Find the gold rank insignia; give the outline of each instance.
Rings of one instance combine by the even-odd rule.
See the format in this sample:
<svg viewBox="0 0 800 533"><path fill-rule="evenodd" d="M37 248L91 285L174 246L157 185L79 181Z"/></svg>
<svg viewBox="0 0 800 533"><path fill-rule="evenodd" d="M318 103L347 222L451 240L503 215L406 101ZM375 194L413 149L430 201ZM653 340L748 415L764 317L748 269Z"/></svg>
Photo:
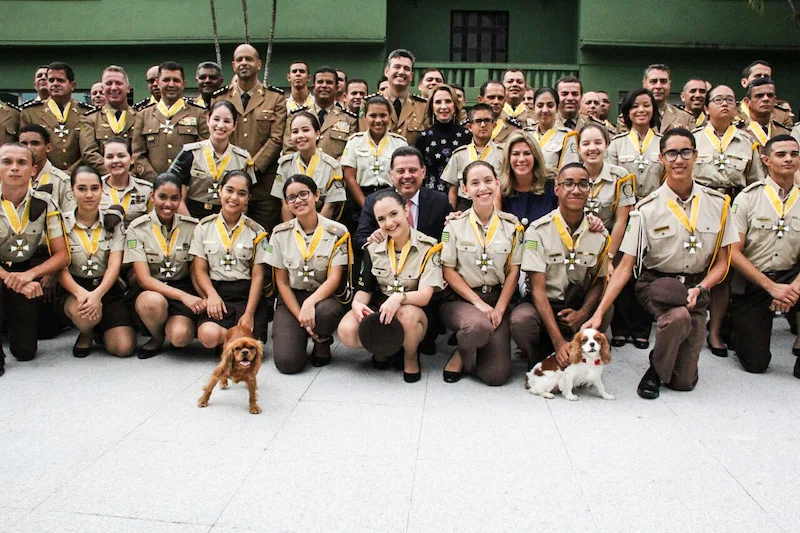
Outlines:
<svg viewBox="0 0 800 533"><path fill-rule="evenodd" d="M177 125L192 126L197 126L197 118L195 117L185 117L179 121Z"/></svg>
<svg viewBox="0 0 800 533"><path fill-rule="evenodd" d="M350 125L348 122L344 121L337 121L336 123L332 125L332 129L335 131L339 132L348 133L350 132Z"/></svg>

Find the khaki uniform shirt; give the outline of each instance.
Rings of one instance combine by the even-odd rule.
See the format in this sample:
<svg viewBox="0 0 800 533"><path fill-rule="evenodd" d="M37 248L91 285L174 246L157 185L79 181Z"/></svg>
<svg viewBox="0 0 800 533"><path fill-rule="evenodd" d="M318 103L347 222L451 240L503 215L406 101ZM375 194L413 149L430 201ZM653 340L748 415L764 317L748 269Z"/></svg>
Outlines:
<svg viewBox="0 0 800 533"><path fill-rule="evenodd" d="M130 176L128 185L124 190L119 190L114 188L108 184L109 175L106 175L101 178L102 184L102 195L100 205L101 210L105 210L112 205L120 205L125 213L124 220L125 227L135 220L149 211L151 206L151 202L152 184L145 180Z"/></svg>
<svg viewBox="0 0 800 533"><path fill-rule="evenodd" d="M659 146L661 135L656 134L648 146L644 148L642 155L636 148L629 137L629 132L615 136L609 145L607 152L607 162L622 167L635 176L636 188L635 192L637 199L644 198L661 186L665 170L658 157L660 150Z"/></svg>
<svg viewBox="0 0 800 533"><path fill-rule="evenodd" d="M309 108L313 105L314 101L314 95L310 93L303 102L296 101L291 93L286 96L286 104L287 112L291 114L303 108Z"/></svg>
<svg viewBox="0 0 800 533"><path fill-rule="evenodd" d="M577 134L572 130L563 126L555 126L543 134L539 134L537 126L526 131L538 142L544 156L545 164L547 168L556 173L563 166L569 163L575 162L579 162L579 158L577 148Z"/></svg>
<svg viewBox="0 0 800 533"><path fill-rule="evenodd" d="M718 190L733 187L742 188L747 185L763 179L763 175L758 148L747 134L733 126L733 136L730 140L730 144L720 152L711 139L719 141L725 140L717 137L710 124L693 132L696 141L698 156L693 169L693 177L698 183Z"/></svg>
<svg viewBox="0 0 800 533"><path fill-rule="evenodd" d="M784 209L790 204L787 200L794 193L799 192L796 184L788 191L784 191L768 176L765 181L755 183L745 188L735 199L731 210L737 231L745 236L743 255L757 268L763 272L779 272L789 270L795 266L800 258L800 202L794 202L783 216L779 216L766 193L768 187L774 190L781 202L780 209Z"/></svg>
<svg viewBox="0 0 800 533"><path fill-rule="evenodd" d="M139 177L152 183L159 173L165 173L185 144L209 138L209 131L206 122L206 111L184 98L184 107L168 120L154 105L147 106L136 114L132 143L133 155L136 173Z"/></svg>
<svg viewBox="0 0 800 533"><path fill-rule="evenodd" d="M241 91L238 86L233 84L223 88L214 93L214 102L221 100L226 100L232 103L240 115L239 122L230 139L231 143L248 151L251 155L257 172L266 173L273 169L281 152L283 135L287 116L286 101L283 91L270 85L266 87L257 81L246 109L242 106Z"/></svg>
<svg viewBox="0 0 800 533"><path fill-rule="evenodd" d="M663 112L660 112L661 124L657 132L661 134L672 128L680 127L689 129L690 131L694 129L697 119L690 113L678 107L668 103L665 107ZM630 130L624 122L621 113L617 121L617 129L620 134Z"/></svg>
<svg viewBox="0 0 800 533"><path fill-rule="evenodd" d="M745 131L752 139L753 143L758 143L762 150L768 140L778 135L785 134L791 134L791 131L776 122L771 122L765 130L761 125L754 121L748 119L745 124Z"/></svg>
<svg viewBox="0 0 800 533"><path fill-rule="evenodd" d="M425 115L427 100L422 97L408 92L402 103L401 113L399 119L393 105L394 101L382 94L389 101L390 107L390 122L389 131L405 138L409 146L414 146L417 139L422 132L430 126ZM362 118L359 127L360 132L368 129L365 119Z"/></svg>
<svg viewBox="0 0 800 533"><path fill-rule="evenodd" d="M101 108L95 108L84 115L82 119L83 123L79 139L81 153L84 161L93 166L102 174L109 172L104 165L104 149L106 140L113 137L120 137L129 140L133 135L136 113L133 109L127 108L122 111L117 123L118 132L112 129L108 114L116 121L115 109L108 106Z"/></svg>
<svg viewBox="0 0 800 533"><path fill-rule="evenodd" d="M514 131L524 129L521 123L515 119L511 118L506 118L504 119L500 119L492 133L492 141L505 148L505 144L508 138Z"/></svg>
<svg viewBox="0 0 800 533"><path fill-rule="evenodd" d="M204 259L208 262L209 276L212 281L235 281L251 279L252 265L264 263L268 247L267 233L259 224L243 215L234 227L229 229L223 220L223 215L220 213L203 218L195 230L189 250L190 255ZM239 235L228 250L218 229L217 219L221 221L223 234L232 239L234 233L244 226Z"/></svg>
<svg viewBox="0 0 800 533"><path fill-rule="evenodd" d="M501 115L501 119L514 118L521 124L523 128L531 128L537 123L533 111L527 108L524 103L520 103L516 108L512 108L509 103L505 103Z"/></svg>
<svg viewBox="0 0 800 533"><path fill-rule="evenodd" d="M124 233L123 224L119 223L110 232L104 225L104 212L101 208L99 219L88 228L76 220L76 210L64 213L64 224L71 260L68 271L75 278L100 280L106 272L110 253L118 251L122 252L124 248ZM81 229L85 231L88 241L92 242L93 232L100 227L98 250L92 254L85 248L78 233Z"/></svg>
<svg viewBox="0 0 800 533"><path fill-rule="evenodd" d="M340 162L342 167L348 166L357 169L356 179L360 187L388 186L394 186L389 174L390 168L391 156L395 149L407 145L406 139L395 133L387 132L389 139L385 147L376 159L372 154L370 148L370 132L362 131L351 136L346 145Z"/></svg>
<svg viewBox="0 0 800 533"><path fill-rule="evenodd" d="M482 160L492 165L497 176L500 176L503 157L503 147L493 141L489 141L484 149L484 152L480 152L474 147L474 143L457 148L452 154L450 159L442 172L441 179L451 185L457 186L459 198L470 198L464 191L462 187L463 173L464 169L473 161Z"/></svg>
<svg viewBox="0 0 800 533"><path fill-rule="evenodd" d="M316 147L337 160L341 157L347 141L351 134L358 131L358 115L342 109L338 106L334 105L328 109L323 122L320 126L320 136ZM303 107L291 112L289 118L287 118L283 144L283 155L294 153L296 149L291 142L291 117L294 113L305 110L318 117L321 109L313 102L309 108Z"/></svg>
<svg viewBox="0 0 800 533"><path fill-rule="evenodd" d="M585 216L573 234L557 209L533 222L525 232L522 271L545 273L547 297L551 300L562 301L570 284L581 284L588 278L594 279L606 276L607 258L606 254L609 240L607 231L593 233L589 231ZM564 243L559 233L556 218L562 223L565 231L570 234L573 244L573 251Z"/></svg>
<svg viewBox="0 0 800 533"><path fill-rule="evenodd" d="M20 117L20 127L32 124L38 124L46 128L50 134L53 149L47 156L54 166L70 175L81 161L81 152L79 142L79 138L82 127L82 115L92 107L76 100L71 100L68 114L63 126L49 108L49 99L42 101L30 101L24 105Z"/></svg>
<svg viewBox="0 0 800 533"><path fill-rule="evenodd" d="M34 220L30 220L18 235L15 231L5 210L8 204L4 204L0 210L0 263L20 263L31 259L36 252L39 245L48 240L61 237L63 234L61 214L49 194L33 189L14 210L18 220L22 221L30 202L38 202L41 209L41 215ZM0 189L0 200L2 194Z"/></svg>
<svg viewBox="0 0 800 533"><path fill-rule="evenodd" d="M32 182L32 188L38 188L48 184L52 185L52 199L59 211L62 212L72 211L76 206L76 202L71 189L71 185L70 176L64 172L54 167L49 159Z"/></svg>
<svg viewBox="0 0 800 533"><path fill-rule="evenodd" d="M0 145L17 140L20 124L20 112L18 107L4 102L0 102Z"/></svg>
<svg viewBox="0 0 800 533"><path fill-rule="evenodd" d="M789 109L776 105L773 109L770 118L771 122L775 122L787 129L792 129L794 122L794 114ZM750 114L747 106L742 100L738 104L735 117L746 122L750 122Z"/></svg>
<svg viewBox="0 0 800 533"><path fill-rule="evenodd" d="M347 266L350 261L346 239L342 240L348 233L345 226L324 217L318 214L318 225L324 228L319 244L311 253L309 259L305 260L298 246L296 238L297 232L301 235L308 251L313 236L305 233L296 218L276 226L270 239L266 258L266 262L275 268L287 271L291 288L311 292L315 291L328 278L329 266Z"/></svg>
<svg viewBox="0 0 800 533"><path fill-rule="evenodd" d="M568 120L559 113L557 113L556 119L554 127L558 127L565 128L571 131L578 131L585 125L593 121L589 116L585 115L579 113L575 119L570 119L576 123L572 128L567 125Z"/></svg>
<svg viewBox="0 0 800 533"><path fill-rule="evenodd" d="M637 204L636 210L632 210L620 250L624 253L636 257L640 248L644 254L642 261L644 267L666 273L691 275L701 273L709 268L714 252L719 233L723 232L721 246L724 247L739 241L734 222L730 220L730 209L725 205L725 195L695 183L688 199L684 203L666 183ZM692 203L695 197L701 198L694 239L668 207L668 200L674 200L690 221ZM724 229L722 223L723 207L727 213Z"/></svg>
<svg viewBox="0 0 800 533"><path fill-rule="evenodd" d="M487 227L483 225L471 207L470 209L453 218L446 224L442 236L442 247L441 258L443 266L456 269L458 273L471 288L499 286L505 282L508 266L522 264L522 244L524 229L516 217L510 214L495 210ZM490 243L485 248L481 243L485 243L489 229L495 216L499 217L499 225ZM481 242L477 241L476 228L481 236Z"/></svg>
<svg viewBox="0 0 800 533"><path fill-rule="evenodd" d="M346 201L346 195L341 168L337 160L322 151L318 151L312 159L307 169L303 164L299 152L282 156L279 160L278 169L271 192L272 196L284 200L283 189L285 180L296 174L306 174L311 173L311 179L315 182L320 193L320 201L317 209L321 209L323 203L334 203Z"/></svg>
<svg viewBox="0 0 800 533"><path fill-rule="evenodd" d="M184 145L182 151L170 167L169 171L179 177L187 188L187 198L199 202L217 206L221 205L218 190L219 184L226 173L236 170L245 170L255 184L256 178L253 171L251 156L246 150L230 143L222 158L218 157L209 138L201 141ZM219 178L215 180L207 156L210 156L218 170L221 163L226 157L230 157ZM181 162L188 160L184 158L187 153L191 154L191 165L182 165Z"/></svg>
<svg viewBox="0 0 800 533"><path fill-rule="evenodd" d="M441 266L441 252L436 240L427 236L412 228L410 237L411 247L404 266L400 273L396 275L393 273L389 257L388 238L379 243L368 244L367 249L371 266L369 272L365 271L366 262L362 264L362 268L358 279L357 290L373 293L377 290L385 296L390 296L396 292L412 292L424 287L443 288L444 284ZM401 249L395 250L399 267L399 261Z"/></svg>
<svg viewBox="0 0 800 533"><path fill-rule="evenodd" d="M195 229L199 222L196 218L175 214L171 230L162 224L155 211L151 212L138 218L130 224L126 232L125 241L124 263L147 262L151 277L163 282L171 282L187 278L190 274L190 262L189 251ZM155 231L164 239L160 243Z"/></svg>
<svg viewBox="0 0 800 533"><path fill-rule="evenodd" d="M798 123L792 128L791 132L791 136L800 143L800 123Z"/></svg>
<svg viewBox="0 0 800 533"><path fill-rule="evenodd" d="M599 176L595 181L591 182L589 194L584 211L593 214L602 220L605 227L609 232L613 229L616 219L616 208L635 205L636 201L635 194L635 177L624 168L608 163L604 163Z"/></svg>

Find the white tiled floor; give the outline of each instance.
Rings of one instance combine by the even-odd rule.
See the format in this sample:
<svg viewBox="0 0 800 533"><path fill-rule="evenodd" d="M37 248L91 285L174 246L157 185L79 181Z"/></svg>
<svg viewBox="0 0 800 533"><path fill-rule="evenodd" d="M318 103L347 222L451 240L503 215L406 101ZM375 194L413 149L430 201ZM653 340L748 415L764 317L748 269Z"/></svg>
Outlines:
<svg viewBox="0 0 800 533"><path fill-rule="evenodd" d="M145 361L116 359L97 351L84 361L70 357L71 334L41 344L38 359L25 364L8 359L6 375L0 381L0 532L102 532L227 533L291 531L305 532L666 531L797 531L800 517L796 494L800 493L800 382L791 375L794 359L785 322L776 321L772 367L764 376L744 374L734 358L719 359L703 351L698 389L687 394L664 390L659 400L646 403L634 391L646 364L646 353L628 346L617 351L603 379L617 401L603 401L587 390L579 393L582 401L546 400L528 394L522 387L523 364L515 360L513 380L504 387L488 388L469 378L452 385L441 382L441 371L450 350L440 339L440 355L423 358L423 380L407 385L398 371L373 371L366 355L335 345L333 365L292 376L279 375L268 355L259 375L261 415L248 414L246 389L241 385L214 391L207 409L194 406L216 361L210 353L195 346Z"/></svg>

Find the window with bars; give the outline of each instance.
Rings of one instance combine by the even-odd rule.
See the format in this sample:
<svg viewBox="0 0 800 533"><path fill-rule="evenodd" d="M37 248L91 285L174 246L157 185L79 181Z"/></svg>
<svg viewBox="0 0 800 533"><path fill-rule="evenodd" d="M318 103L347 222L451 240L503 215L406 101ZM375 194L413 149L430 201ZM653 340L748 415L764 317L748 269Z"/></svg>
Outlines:
<svg viewBox="0 0 800 533"><path fill-rule="evenodd" d="M451 45L450 60L456 62L508 62L508 35L509 15L508 11L451 11Z"/></svg>

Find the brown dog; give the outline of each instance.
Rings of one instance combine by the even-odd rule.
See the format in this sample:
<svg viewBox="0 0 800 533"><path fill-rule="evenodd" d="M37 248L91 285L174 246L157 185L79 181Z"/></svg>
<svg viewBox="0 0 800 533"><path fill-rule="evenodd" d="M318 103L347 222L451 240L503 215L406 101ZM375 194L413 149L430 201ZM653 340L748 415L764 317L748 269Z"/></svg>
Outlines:
<svg viewBox="0 0 800 533"><path fill-rule="evenodd" d="M213 372L203 394L197 402L198 407L206 407L214 386L221 381L220 388L227 389L229 377L235 384L245 380L249 391L249 411L252 415L261 413L261 409L257 404L257 374L260 368L263 352L262 343L252 337L252 332L248 327L236 326L229 329L227 333L220 362Z"/></svg>

